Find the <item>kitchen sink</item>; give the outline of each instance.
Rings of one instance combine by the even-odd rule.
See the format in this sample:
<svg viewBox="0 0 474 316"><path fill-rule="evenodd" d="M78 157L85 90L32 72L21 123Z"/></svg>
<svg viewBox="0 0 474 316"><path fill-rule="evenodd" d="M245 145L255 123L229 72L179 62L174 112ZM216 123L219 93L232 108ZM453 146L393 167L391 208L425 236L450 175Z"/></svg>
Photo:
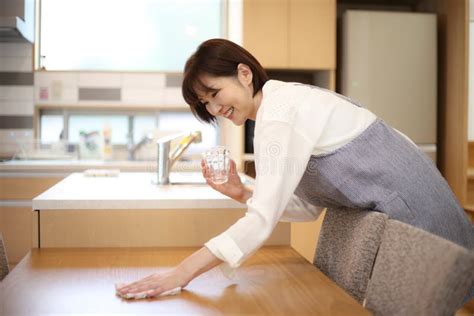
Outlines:
<svg viewBox="0 0 474 316"><path fill-rule="evenodd" d="M170 172L170 185L207 185L206 181L203 176L201 172ZM241 177L242 183L247 185L252 183L252 179L247 176L243 174L239 174ZM152 182L156 184L156 178Z"/></svg>
<svg viewBox="0 0 474 316"><path fill-rule="evenodd" d="M206 181L203 176L201 172L171 172L170 175L170 184L173 185L187 185L191 184L196 185L196 184L207 185Z"/></svg>

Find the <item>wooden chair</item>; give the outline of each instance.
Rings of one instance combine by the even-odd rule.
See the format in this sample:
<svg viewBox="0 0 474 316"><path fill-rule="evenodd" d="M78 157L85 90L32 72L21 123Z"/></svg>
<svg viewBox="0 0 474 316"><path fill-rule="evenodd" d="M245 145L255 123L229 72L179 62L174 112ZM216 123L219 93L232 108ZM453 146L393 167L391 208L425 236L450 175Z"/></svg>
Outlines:
<svg viewBox="0 0 474 316"><path fill-rule="evenodd" d="M409 225L395 220L388 220L384 234L368 286L365 306L376 315L453 315L461 305L474 281L474 252L445 239Z"/></svg>
<svg viewBox="0 0 474 316"><path fill-rule="evenodd" d="M364 299L369 278L381 240L388 216L382 213L350 209L328 209L322 225L316 253L314 263L318 268L361 303Z"/></svg>
<svg viewBox="0 0 474 316"><path fill-rule="evenodd" d="M0 232L0 281L2 281L5 276L9 273L9 269L6 251L4 243L3 235Z"/></svg>

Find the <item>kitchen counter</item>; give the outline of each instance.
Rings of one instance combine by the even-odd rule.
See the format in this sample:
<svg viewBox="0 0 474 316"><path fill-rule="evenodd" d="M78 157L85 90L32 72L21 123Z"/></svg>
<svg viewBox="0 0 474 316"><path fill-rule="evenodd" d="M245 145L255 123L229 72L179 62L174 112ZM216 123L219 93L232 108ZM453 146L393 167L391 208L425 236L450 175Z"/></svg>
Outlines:
<svg viewBox="0 0 474 316"><path fill-rule="evenodd" d="M74 173L33 199L32 206L34 210L86 210L91 209L98 210L103 209L107 210L130 209L186 209L235 208L239 209L246 208L245 204L239 203L214 190L205 183L201 173L193 172L187 172L171 173L170 177L171 185L155 185L156 174L152 172L121 173L115 177L89 177L81 173ZM252 181L247 176L241 175L245 181Z"/></svg>
<svg viewBox="0 0 474 316"><path fill-rule="evenodd" d="M33 199L32 208L37 216L37 221L34 227L32 244L40 248L83 247L166 247L201 246L210 239L224 231L244 215L247 209L246 205L235 201L214 190L206 184L200 172L183 172L171 173L170 179L173 184L159 186L153 183L156 174L152 172L124 172L115 177L89 177L82 173L73 173ZM290 245L290 225L286 223L279 223L267 241L266 245ZM244 182L251 180L243 175Z"/></svg>
<svg viewBox="0 0 474 316"><path fill-rule="evenodd" d="M26 173L33 174L35 173L39 175L42 173L52 174L51 173L67 175L73 172L78 172L90 169L119 169L125 172L151 172L156 171L157 167L156 161L113 161L91 160L9 160L11 161L0 162L0 176L10 176L21 175ZM174 164L173 170L186 171L195 171L200 170L200 161L179 161Z"/></svg>

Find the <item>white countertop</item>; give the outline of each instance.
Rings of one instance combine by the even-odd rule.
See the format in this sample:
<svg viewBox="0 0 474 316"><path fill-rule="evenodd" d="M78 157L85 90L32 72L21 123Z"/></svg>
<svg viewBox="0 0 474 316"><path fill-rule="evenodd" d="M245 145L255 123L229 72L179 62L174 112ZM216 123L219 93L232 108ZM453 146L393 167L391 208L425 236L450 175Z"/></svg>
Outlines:
<svg viewBox="0 0 474 316"><path fill-rule="evenodd" d="M75 210L100 209L109 210L114 209L118 210L143 209L187 209L232 208L245 209L246 205L235 201L219 193L204 183L195 184L203 181L202 174L195 172L185 172L173 173L169 176L172 182L182 182L178 184L160 186L152 183L157 174L150 172L122 172L116 177L88 177L81 173L73 173L43 193L33 199L32 204L33 210ZM247 176L242 175L245 181L252 181Z"/></svg>
<svg viewBox="0 0 474 316"><path fill-rule="evenodd" d="M34 175L34 173L42 173L67 175L73 172L80 172L89 169L119 169L124 172L151 172L156 171L157 167L156 161L113 161L91 160L9 160L11 161L0 162L0 176L12 176L25 174ZM179 161L173 166L174 170L185 171L196 171L200 170L200 161Z"/></svg>

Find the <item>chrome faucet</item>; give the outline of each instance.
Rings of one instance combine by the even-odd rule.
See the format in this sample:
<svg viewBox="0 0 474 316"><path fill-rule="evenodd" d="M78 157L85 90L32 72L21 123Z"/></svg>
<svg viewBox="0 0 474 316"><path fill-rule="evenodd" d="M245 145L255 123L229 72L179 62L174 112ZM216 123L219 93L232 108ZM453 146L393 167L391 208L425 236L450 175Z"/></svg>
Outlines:
<svg viewBox="0 0 474 316"><path fill-rule="evenodd" d="M157 184L162 185L169 184L169 177L170 171L173 165L179 158L189 146L192 142L199 143L202 141L202 136L200 131L196 131L189 133L182 133L173 135L169 135L161 138L157 140L158 153L157 158L158 167L157 168ZM182 137L181 141L174 150L170 154L171 141L181 137Z"/></svg>
<svg viewBox="0 0 474 316"><path fill-rule="evenodd" d="M142 137L142 138L138 143L134 145L133 142L132 138L130 136L127 148L128 152L128 159L131 160L135 160L135 155L138 150L143 146L153 140L153 133L149 133Z"/></svg>

